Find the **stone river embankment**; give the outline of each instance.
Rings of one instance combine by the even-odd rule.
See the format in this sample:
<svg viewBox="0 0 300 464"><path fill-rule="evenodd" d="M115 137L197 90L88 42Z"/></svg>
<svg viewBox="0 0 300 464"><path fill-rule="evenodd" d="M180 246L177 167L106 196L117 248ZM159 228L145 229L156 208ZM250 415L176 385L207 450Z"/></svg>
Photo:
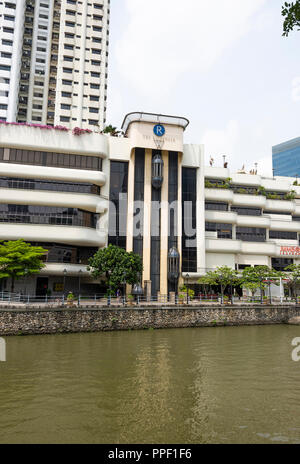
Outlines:
<svg viewBox="0 0 300 464"><path fill-rule="evenodd" d="M93 307L67 308L24 307L0 306L0 336L68 333L91 332L123 330L164 329L173 328L232 326L277 324L283 324L296 319L300 321L300 306L289 305L267 306L256 305L216 306L203 305L197 306L134 307L106 308Z"/></svg>

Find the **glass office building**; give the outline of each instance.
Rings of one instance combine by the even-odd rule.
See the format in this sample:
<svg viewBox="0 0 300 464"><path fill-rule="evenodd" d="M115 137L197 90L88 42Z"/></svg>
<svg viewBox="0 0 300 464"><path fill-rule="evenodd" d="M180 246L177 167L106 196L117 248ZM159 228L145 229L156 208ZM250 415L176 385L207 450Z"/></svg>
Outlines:
<svg viewBox="0 0 300 464"><path fill-rule="evenodd" d="M274 146L272 150L273 156L273 168L275 176L296 177L300 177L300 137L295 139L294 139L275 146Z"/></svg>

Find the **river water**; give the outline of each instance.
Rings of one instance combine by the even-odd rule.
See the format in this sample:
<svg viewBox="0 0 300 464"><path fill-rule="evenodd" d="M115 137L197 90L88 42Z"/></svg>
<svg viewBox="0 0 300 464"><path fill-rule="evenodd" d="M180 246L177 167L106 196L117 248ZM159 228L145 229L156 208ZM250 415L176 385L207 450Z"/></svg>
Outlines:
<svg viewBox="0 0 300 464"><path fill-rule="evenodd" d="M182 329L154 331L123 332L6 338L7 348L7 362L0 363L0 443L187 443L300 443L300 362L293 362L291 356L293 339L300 336L300 326L264 326L260 327L241 327Z"/></svg>

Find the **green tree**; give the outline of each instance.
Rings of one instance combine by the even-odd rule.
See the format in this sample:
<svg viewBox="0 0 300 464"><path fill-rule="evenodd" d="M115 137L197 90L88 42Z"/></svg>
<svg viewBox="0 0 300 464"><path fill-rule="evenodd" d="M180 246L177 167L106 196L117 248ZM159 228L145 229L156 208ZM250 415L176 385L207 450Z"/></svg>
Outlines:
<svg viewBox="0 0 300 464"><path fill-rule="evenodd" d="M243 270L242 275L241 284L242 282L243 287L251 291L252 299L258 289L261 289L261 292L264 287L263 282L265 276L264 272L263 274L258 272L257 268L252 267L248 267ZM263 295L261 293L261 297L261 299Z"/></svg>
<svg viewBox="0 0 300 464"><path fill-rule="evenodd" d="M128 284L133 285L139 282L143 269L142 260L140 256L132 252L127 252L123 249L113 245L110 245L106 248L100 249L89 261L89 269L93 278L99 278L105 275L108 285L110 294L113 295L124 282Z"/></svg>
<svg viewBox="0 0 300 464"><path fill-rule="evenodd" d="M284 18L283 31L283 36L288 36L290 32L291 32L295 29L293 28L298 28L299 31L300 29L300 0L295 0L297 1L289 2L285 2L282 8L282 15L285 19Z"/></svg>
<svg viewBox="0 0 300 464"><path fill-rule="evenodd" d="M282 276L282 273L276 271L276 270L272 269L267 266L258 266L254 267L248 267L244 269L242 275L241 284L246 288L250 290L253 297L256 290L260 289L261 301L263 303L263 293L265 288L271 285L271 280L275 285L279 285L279 281L275 280Z"/></svg>
<svg viewBox="0 0 300 464"><path fill-rule="evenodd" d="M300 265L298 265L294 264L289 266L284 270L288 272L288 275L286 276L288 279L287 285L292 294L292 297L296 298L296 289L297 287L300 283Z"/></svg>
<svg viewBox="0 0 300 464"><path fill-rule="evenodd" d="M11 278L11 292L14 292L15 281L21 278L39 273L41 269L45 266L41 258L48 252L41 247L35 247L21 239L16 241L0 242L0 279Z"/></svg>
<svg viewBox="0 0 300 464"><path fill-rule="evenodd" d="M231 286L233 287L237 286L239 282L238 276L238 272L226 266L222 266L224 267L220 267L213 271L209 271L206 275L199 279L198 283L204 285L215 286L217 285L221 287L221 302L224 303L224 292L227 286Z"/></svg>
<svg viewBox="0 0 300 464"><path fill-rule="evenodd" d="M106 126L103 132L105 134L110 134L112 136L118 136L120 133L121 132L116 129L118 128L111 125L107 125L109 126Z"/></svg>

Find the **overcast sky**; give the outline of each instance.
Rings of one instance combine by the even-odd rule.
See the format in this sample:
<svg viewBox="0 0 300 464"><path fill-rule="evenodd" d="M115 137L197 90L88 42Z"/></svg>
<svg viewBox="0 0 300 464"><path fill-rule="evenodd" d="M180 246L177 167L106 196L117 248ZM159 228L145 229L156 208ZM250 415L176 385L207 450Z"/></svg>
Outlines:
<svg viewBox="0 0 300 464"><path fill-rule="evenodd" d="M132 110L186 116L191 122L185 134L185 143L204 143L207 161L212 154L217 165L222 165L222 154L227 154L231 170L240 169L244 163L250 171L258 161L260 174L271 174L272 145L300 136L300 32L293 32L288 39L282 36L281 0L112 0L108 101L108 122L120 127L124 115Z"/></svg>

